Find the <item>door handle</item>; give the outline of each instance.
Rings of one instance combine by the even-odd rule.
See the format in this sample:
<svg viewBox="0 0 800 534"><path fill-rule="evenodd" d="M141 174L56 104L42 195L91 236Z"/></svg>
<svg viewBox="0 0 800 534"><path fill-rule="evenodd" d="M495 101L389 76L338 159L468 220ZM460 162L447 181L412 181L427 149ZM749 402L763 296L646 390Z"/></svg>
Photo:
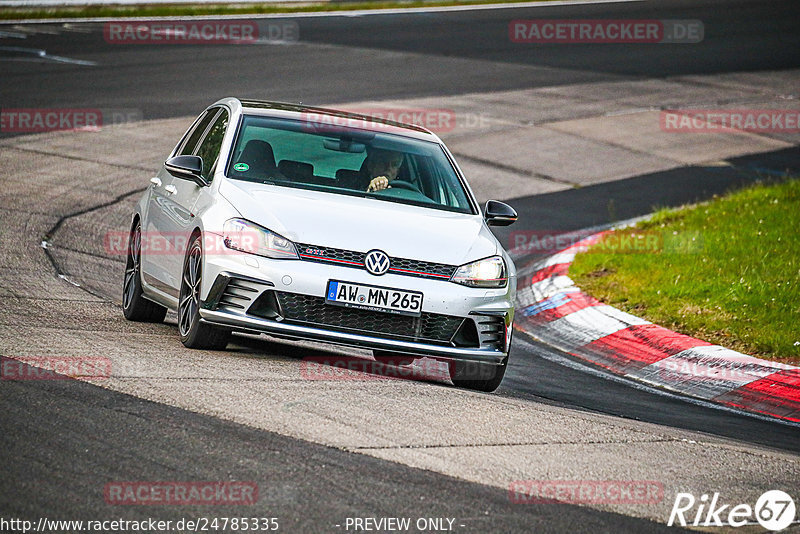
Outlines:
<svg viewBox="0 0 800 534"><path fill-rule="evenodd" d="M168 194L172 195L177 193L177 188L173 185L167 185L164 189Z"/></svg>
<svg viewBox="0 0 800 534"><path fill-rule="evenodd" d="M157 177L154 177L150 179L150 183L154 185L155 187L159 187L162 185L162 181Z"/></svg>

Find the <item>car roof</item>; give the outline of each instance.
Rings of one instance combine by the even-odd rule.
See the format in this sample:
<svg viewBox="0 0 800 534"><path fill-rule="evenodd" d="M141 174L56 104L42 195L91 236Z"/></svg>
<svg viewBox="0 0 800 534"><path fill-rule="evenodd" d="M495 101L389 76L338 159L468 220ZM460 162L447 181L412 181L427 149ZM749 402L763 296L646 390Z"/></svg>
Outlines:
<svg viewBox="0 0 800 534"><path fill-rule="evenodd" d="M239 111L244 114L303 120L310 120L324 124L371 131L397 134L429 141L442 142L433 132L423 127L399 122L366 114L354 113L340 110L289 103L229 97L220 100L213 105L223 104L229 106L234 112ZM398 108L398 112L404 111Z"/></svg>

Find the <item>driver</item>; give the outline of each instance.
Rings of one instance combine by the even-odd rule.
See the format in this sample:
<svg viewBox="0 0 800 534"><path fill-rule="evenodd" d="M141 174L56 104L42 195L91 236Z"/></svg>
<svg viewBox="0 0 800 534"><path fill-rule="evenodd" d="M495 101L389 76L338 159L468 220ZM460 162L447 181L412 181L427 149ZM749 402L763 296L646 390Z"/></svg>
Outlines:
<svg viewBox="0 0 800 534"><path fill-rule="evenodd" d="M391 187L390 182L396 179L400 168L403 162L403 153L392 151L384 149L370 148L365 161L365 168L367 175L368 185L366 191L371 192L383 190Z"/></svg>

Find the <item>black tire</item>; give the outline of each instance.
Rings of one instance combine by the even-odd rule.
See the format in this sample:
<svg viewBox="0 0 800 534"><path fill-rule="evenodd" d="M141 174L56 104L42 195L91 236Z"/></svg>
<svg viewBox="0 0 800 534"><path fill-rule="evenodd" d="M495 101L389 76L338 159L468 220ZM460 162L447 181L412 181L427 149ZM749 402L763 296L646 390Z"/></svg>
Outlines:
<svg viewBox="0 0 800 534"><path fill-rule="evenodd" d="M167 312L167 308L146 299L142 296L141 275L141 224L137 221L129 236L125 275L123 285L123 293L122 298L124 315L127 320L140 322L162 322Z"/></svg>
<svg viewBox="0 0 800 534"><path fill-rule="evenodd" d="M508 356L506 356L501 365L485 364L474 362L469 362L451 361L448 366L451 380L456 387L472 390L486 392L493 392L499 387L504 377L506 371L508 360Z"/></svg>
<svg viewBox="0 0 800 534"><path fill-rule="evenodd" d="M201 322L199 313L200 303L200 289L202 281L202 272L203 258L202 241L199 235L194 235L191 240L187 251L182 272L179 296L178 317L178 324L181 341L187 348L218 350L225 349L231 337L231 330L206 324Z"/></svg>
<svg viewBox="0 0 800 534"><path fill-rule="evenodd" d="M400 366L407 366L412 364L419 357L407 354L376 349L373 351L373 355L376 361L389 365Z"/></svg>

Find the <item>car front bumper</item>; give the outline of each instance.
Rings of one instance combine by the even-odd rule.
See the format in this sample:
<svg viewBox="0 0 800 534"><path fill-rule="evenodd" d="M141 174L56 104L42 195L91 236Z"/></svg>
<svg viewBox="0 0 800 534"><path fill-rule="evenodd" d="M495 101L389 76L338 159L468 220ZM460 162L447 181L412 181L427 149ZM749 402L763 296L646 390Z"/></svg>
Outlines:
<svg viewBox="0 0 800 534"><path fill-rule="evenodd" d="M355 347L399 352L456 361L466 361L497 365L502 364L508 352L489 349L452 347L383 338L328 329L281 322L226 311L201 309L200 314L203 322L220 326L231 327L236 330L258 333L266 333L290 338L321 341Z"/></svg>
<svg viewBox="0 0 800 534"><path fill-rule="evenodd" d="M283 312L279 296L273 300L281 313L264 313L258 302L268 293L313 300L313 312L328 315L328 311L345 309L323 303L328 279L348 280L357 283L376 283L365 270L325 265L302 261L283 261L258 258L258 264L241 256L207 259L203 285L207 287L200 309L201 320L206 323L252 333L264 333L280 337L311 340L356 347L432 357L445 360L501 365L507 357L514 311L513 305L514 279L506 289L485 290L465 287L446 281L417 279L412 277L386 275L380 281L387 286L423 291L423 316L409 325L410 331L419 334L422 322L437 328L441 321L446 322L455 334L464 328L475 329L474 342L464 343L460 337L444 335L433 341L429 336L411 336L406 332L392 332L399 322L410 321L408 317L375 312L381 318L370 328L361 328L361 323L344 325L312 320L301 320ZM284 282L290 275L293 280L290 286ZM348 310L348 315L359 312Z"/></svg>

